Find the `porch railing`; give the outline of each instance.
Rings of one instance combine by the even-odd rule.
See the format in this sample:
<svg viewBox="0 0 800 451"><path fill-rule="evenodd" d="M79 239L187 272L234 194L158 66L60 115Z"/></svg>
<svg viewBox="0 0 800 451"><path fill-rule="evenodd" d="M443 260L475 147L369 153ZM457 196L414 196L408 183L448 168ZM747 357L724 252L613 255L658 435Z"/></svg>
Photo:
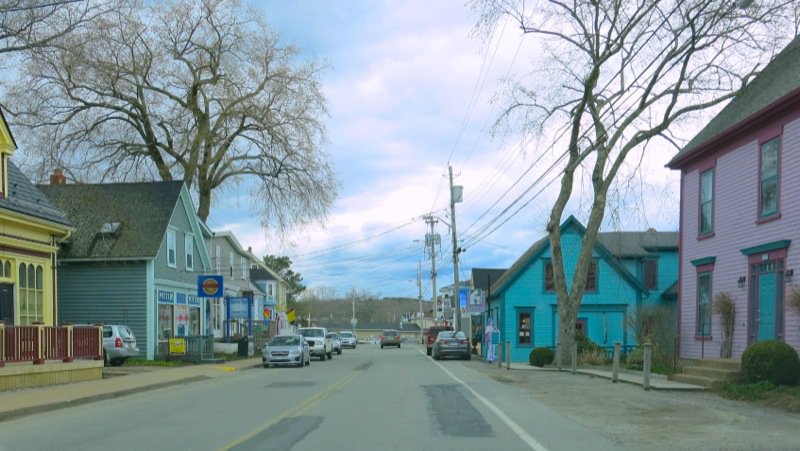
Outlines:
<svg viewBox="0 0 800 451"><path fill-rule="evenodd" d="M48 360L60 360L64 362L70 362L76 359L102 359L102 326L75 326L71 325L55 326L46 326L42 324L35 324L31 326L7 326L0 320L0 367L4 367L6 362L31 362L35 364L41 364Z"/></svg>

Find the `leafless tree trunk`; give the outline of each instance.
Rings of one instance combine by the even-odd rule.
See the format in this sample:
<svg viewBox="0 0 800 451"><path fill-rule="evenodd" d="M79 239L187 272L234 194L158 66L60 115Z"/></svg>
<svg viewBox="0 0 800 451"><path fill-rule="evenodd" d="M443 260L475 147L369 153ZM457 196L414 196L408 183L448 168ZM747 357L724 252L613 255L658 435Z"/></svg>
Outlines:
<svg viewBox="0 0 800 451"><path fill-rule="evenodd" d="M559 316L559 340L568 345L574 341L574 325L586 284L586 278L596 238L605 215L609 190L624 163L637 153L643 153L650 140L661 138L678 147L669 130L679 120L698 116L698 112L718 106L738 93L757 73L760 67L792 38L797 1L756 1L744 10L738 7L739 2L727 0L665 1L651 0L617 1L574 0L570 1L476 0L473 4L481 13L479 30L491 29L509 17L526 35L535 36L545 62L536 61L538 69L529 80L515 84L509 91L508 104L501 121L520 119L522 132L551 133L555 149L562 149L565 160L558 197L552 207L547 227L551 248ZM588 174L593 196L586 220L586 232L576 268L568 280L564 270L559 226L583 171Z"/></svg>
<svg viewBox="0 0 800 451"><path fill-rule="evenodd" d="M58 46L32 50L22 67L29 84L17 86L7 101L18 129L23 125L29 150L38 150L43 174L60 165L73 179L87 181L126 181L183 179L195 195L199 218L207 219L216 196L245 189L265 226L273 226L281 231L292 225L309 223L325 217L339 190L328 154L324 152L326 104L317 79L323 68L318 62L298 62L296 47L279 47L277 35L268 28L259 12L243 8L237 0L177 0L158 2L116 0L113 12L58 40Z"/></svg>

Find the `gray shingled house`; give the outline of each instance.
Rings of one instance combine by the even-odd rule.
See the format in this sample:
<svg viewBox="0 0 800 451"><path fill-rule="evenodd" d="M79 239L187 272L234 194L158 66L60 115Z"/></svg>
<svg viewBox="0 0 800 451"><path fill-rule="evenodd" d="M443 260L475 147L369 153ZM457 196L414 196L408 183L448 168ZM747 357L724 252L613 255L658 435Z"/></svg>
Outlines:
<svg viewBox="0 0 800 451"><path fill-rule="evenodd" d="M66 184L63 178L38 187L52 202L66 213L77 228L60 250L58 285L59 320L80 323L126 324L132 328L143 356L150 360L168 351L167 339L171 337L190 337L208 334L207 301L197 296L197 276L213 270L205 243L211 232L197 217L189 192L182 181L100 184Z"/></svg>

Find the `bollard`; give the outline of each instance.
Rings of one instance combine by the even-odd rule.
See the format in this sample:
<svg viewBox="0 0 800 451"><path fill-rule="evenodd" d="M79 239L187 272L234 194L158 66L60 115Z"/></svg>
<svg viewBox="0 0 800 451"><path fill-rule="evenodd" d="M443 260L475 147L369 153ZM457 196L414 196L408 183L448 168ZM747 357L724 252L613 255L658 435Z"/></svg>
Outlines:
<svg viewBox="0 0 800 451"><path fill-rule="evenodd" d="M562 347L560 342L556 342L556 355L557 367L557 371L560 372L562 371L562 360L561 349Z"/></svg>
<svg viewBox="0 0 800 451"><path fill-rule="evenodd" d="M614 344L613 359L612 382L617 383L618 379L620 360L621 346L621 342L617 341Z"/></svg>
<svg viewBox="0 0 800 451"><path fill-rule="evenodd" d="M650 343L644 343L644 351L643 374L643 386L644 390L650 390L650 376L652 351Z"/></svg>
<svg viewBox="0 0 800 451"><path fill-rule="evenodd" d="M506 369L510 371L511 357L511 344L510 340L506 340L506 354L505 352L506 359Z"/></svg>
<svg viewBox="0 0 800 451"><path fill-rule="evenodd" d="M571 373L574 374L576 373L577 361L577 343L573 341L571 351Z"/></svg>
<svg viewBox="0 0 800 451"><path fill-rule="evenodd" d="M501 359L502 353L502 343L497 343L496 346L496 354L498 366L498 368L502 368L502 357Z"/></svg>

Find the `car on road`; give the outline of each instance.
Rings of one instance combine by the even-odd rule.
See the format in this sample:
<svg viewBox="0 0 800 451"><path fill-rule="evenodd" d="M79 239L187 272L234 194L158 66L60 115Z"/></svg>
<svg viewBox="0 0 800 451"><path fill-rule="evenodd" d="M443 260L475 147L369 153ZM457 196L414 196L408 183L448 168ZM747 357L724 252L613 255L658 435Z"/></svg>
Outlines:
<svg viewBox="0 0 800 451"><path fill-rule="evenodd" d="M329 332L327 335L329 336L332 342L332 346L333 352L334 352L338 355L341 355L342 351L342 345L338 333L333 332Z"/></svg>
<svg viewBox="0 0 800 451"><path fill-rule="evenodd" d="M382 350L386 346L395 346L400 349L401 345L401 335L397 330L389 329L383 331L380 337L380 345Z"/></svg>
<svg viewBox="0 0 800 451"><path fill-rule="evenodd" d="M440 331L451 331L453 330L452 326L448 325L434 325L427 329L427 331L425 334L426 354L431 357L432 353L433 345Z"/></svg>
<svg viewBox="0 0 800 451"><path fill-rule="evenodd" d="M355 349L357 345L357 339L354 333L349 331L342 331L338 333L340 338L342 348L350 348Z"/></svg>
<svg viewBox="0 0 800 451"><path fill-rule="evenodd" d="M464 332L460 331L441 331L434 342L432 351L432 355L434 359L438 360L442 358L452 356L467 360L471 360L471 356L469 342Z"/></svg>
<svg viewBox="0 0 800 451"><path fill-rule="evenodd" d="M103 356L105 365L119 366L123 364L131 357L135 357L139 355L139 349L137 345L135 336L129 327L125 325L103 325Z"/></svg>
<svg viewBox="0 0 800 451"><path fill-rule="evenodd" d="M310 365L310 348L307 342L303 336L299 335L281 335L273 337L264 345L262 352L262 362L264 368L269 368L274 365L291 365L299 367Z"/></svg>
<svg viewBox="0 0 800 451"><path fill-rule="evenodd" d="M311 355L318 357L322 361L332 358L333 352L333 346L331 338L328 335L327 329L323 327L303 327L298 329L298 334L304 336L309 345Z"/></svg>

